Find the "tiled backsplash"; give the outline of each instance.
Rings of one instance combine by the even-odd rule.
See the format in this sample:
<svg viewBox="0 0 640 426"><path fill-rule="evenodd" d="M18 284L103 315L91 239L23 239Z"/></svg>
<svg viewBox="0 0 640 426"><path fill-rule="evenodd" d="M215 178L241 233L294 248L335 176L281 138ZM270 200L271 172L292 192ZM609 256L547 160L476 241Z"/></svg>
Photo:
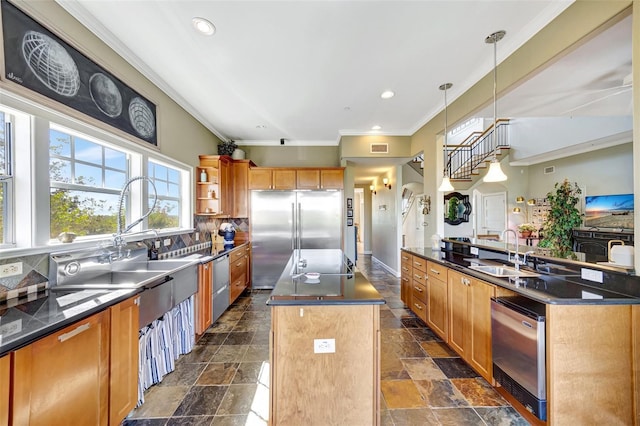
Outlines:
<svg viewBox="0 0 640 426"><path fill-rule="evenodd" d="M220 225L224 222L232 222L236 227L236 241L241 242L247 240L249 225L248 219L221 219L204 216L196 216L194 220L195 232L142 240L148 248L152 247L156 240L160 240L162 244L158 250L159 258L164 258L183 255L210 247L212 242L212 235L215 236ZM0 260L0 265L10 264L16 262L22 262L22 273L15 276L0 278L0 301L20 296L25 294L42 290L48 286L49 262L49 253L41 253L36 255L30 255ZM171 239L171 244L164 246L164 241ZM198 239L196 242L196 233L198 233Z"/></svg>

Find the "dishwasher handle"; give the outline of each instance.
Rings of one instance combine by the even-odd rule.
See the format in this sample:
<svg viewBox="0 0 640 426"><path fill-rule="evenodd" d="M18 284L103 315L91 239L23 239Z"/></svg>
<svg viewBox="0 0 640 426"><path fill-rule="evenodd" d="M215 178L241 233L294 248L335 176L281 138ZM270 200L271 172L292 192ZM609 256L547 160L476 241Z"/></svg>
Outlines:
<svg viewBox="0 0 640 426"><path fill-rule="evenodd" d="M544 305L526 298L520 297L492 297L491 300L496 303L527 317L532 319L537 322L544 322L545 320Z"/></svg>

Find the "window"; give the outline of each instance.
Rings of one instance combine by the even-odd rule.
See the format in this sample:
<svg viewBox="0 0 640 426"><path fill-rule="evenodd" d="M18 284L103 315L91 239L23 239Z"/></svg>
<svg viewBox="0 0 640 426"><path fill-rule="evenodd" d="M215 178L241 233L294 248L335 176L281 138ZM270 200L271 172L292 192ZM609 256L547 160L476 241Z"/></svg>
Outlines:
<svg viewBox="0 0 640 426"><path fill-rule="evenodd" d="M12 205L13 181L12 168L11 117L8 113L0 110L0 240L0 246L13 242L12 211L10 207Z"/></svg>
<svg viewBox="0 0 640 426"><path fill-rule="evenodd" d="M62 232L73 232L80 236L108 234L116 232L117 210L120 191L128 177L128 155L124 152L74 134L70 131L52 126L49 136L50 213L50 237L54 238Z"/></svg>
<svg viewBox="0 0 640 426"><path fill-rule="evenodd" d="M157 194L157 202L153 213L149 215L148 224L149 228L156 229L173 228L178 227L181 222L180 214L181 210L180 202L181 174L180 170L159 163L155 161L150 160L147 165L148 169L148 175L154 183ZM151 184L149 184L149 208L153 208L153 189Z"/></svg>

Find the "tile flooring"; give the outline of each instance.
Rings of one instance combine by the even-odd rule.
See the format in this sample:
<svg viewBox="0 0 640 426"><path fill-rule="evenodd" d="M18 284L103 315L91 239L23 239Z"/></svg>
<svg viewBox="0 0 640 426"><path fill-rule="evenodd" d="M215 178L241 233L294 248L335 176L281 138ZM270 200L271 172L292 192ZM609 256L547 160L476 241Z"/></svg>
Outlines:
<svg viewBox="0 0 640 426"><path fill-rule="evenodd" d="M183 356L176 362L176 370L165 377L161 383L149 389L145 394L145 404L132 412L122 426L221 425L266 425L268 417L268 342L270 322L269 309L265 304L269 291L254 291L245 294L215 323L199 341L191 353ZM359 255L357 266L388 302L381 309L381 421L382 425L529 425L485 380L481 378L427 327L405 308L399 297L399 279L390 274L369 256Z"/></svg>

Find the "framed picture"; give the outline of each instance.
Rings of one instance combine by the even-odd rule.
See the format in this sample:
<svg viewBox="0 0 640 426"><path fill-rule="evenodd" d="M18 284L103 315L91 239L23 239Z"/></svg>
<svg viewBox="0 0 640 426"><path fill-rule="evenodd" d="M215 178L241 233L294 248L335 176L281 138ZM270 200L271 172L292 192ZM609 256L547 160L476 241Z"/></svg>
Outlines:
<svg viewBox="0 0 640 426"><path fill-rule="evenodd" d="M348 218L347 221L347 226L353 226L353 218Z"/></svg>
<svg viewBox="0 0 640 426"><path fill-rule="evenodd" d="M349 208L347 210L347 217L352 218L353 216L353 209Z"/></svg>
<svg viewBox="0 0 640 426"><path fill-rule="evenodd" d="M117 78L6 0L1 2L5 69L4 79L19 85L145 141L157 147L156 105L132 89Z"/></svg>
<svg viewBox="0 0 640 426"><path fill-rule="evenodd" d="M352 198L347 198L347 208L349 209L353 208L353 202Z"/></svg>

